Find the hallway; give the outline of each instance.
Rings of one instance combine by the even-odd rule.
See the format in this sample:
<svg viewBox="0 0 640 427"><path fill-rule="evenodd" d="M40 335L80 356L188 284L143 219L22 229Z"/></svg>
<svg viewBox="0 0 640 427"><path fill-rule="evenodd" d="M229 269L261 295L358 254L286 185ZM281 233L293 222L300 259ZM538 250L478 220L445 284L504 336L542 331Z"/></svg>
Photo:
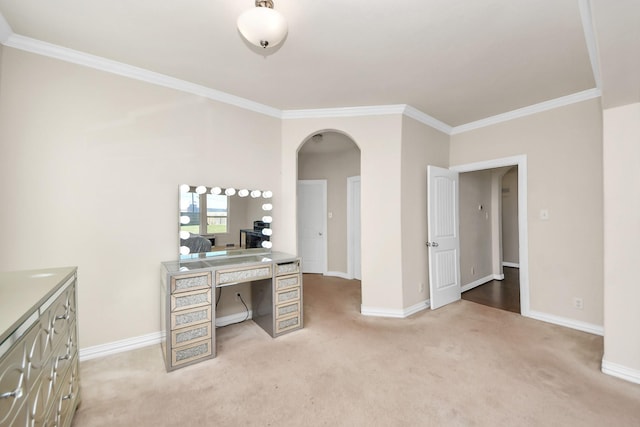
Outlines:
<svg viewBox="0 0 640 427"><path fill-rule="evenodd" d="M462 299L484 305L520 314L520 296L519 269L511 267L504 267L504 280L493 280L484 284L462 293Z"/></svg>

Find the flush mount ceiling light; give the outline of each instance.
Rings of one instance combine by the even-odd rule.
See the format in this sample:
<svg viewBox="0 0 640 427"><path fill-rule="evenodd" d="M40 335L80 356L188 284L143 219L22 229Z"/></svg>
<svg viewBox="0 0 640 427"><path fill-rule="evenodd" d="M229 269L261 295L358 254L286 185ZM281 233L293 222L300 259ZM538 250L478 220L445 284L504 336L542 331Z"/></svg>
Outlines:
<svg viewBox="0 0 640 427"><path fill-rule="evenodd" d="M255 8L245 12L238 18L237 23L238 30L246 40L255 45L262 48L273 47L281 43L287 33L287 24L284 18L280 13L273 9L273 0L255 0Z"/></svg>

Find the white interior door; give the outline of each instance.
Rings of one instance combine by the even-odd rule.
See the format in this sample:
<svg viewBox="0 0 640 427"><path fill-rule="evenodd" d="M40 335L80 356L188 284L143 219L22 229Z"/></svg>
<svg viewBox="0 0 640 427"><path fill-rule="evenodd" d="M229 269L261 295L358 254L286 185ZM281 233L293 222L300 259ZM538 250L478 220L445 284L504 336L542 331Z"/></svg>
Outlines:
<svg viewBox="0 0 640 427"><path fill-rule="evenodd" d="M459 225L458 198L458 172L433 166L428 166L428 237L430 301L431 308L435 309L461 299L460 270L459 262L460 256Z"/></svg>
<svg viewBox="0 0 640 427"><path fill-rule="evenodd" d="M348 187L347 188L348 210L347 224L348 232L348 276L361 281L361 227L360 176L356 176L347 178Z"/></svg>
<svg viewBox="0 0 640 427"><path fill-rule="evenodd" d="M326 238L327 192L327 180L299 180L297 187L298 236L298 250L303 262L303 273L327 273L327 242Z"/></svg>

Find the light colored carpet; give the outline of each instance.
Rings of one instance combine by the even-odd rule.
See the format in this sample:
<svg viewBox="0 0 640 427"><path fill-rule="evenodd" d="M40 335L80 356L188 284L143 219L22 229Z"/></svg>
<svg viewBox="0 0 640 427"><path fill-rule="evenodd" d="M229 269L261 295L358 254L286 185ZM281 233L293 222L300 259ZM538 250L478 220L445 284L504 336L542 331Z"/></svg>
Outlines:
<svg viewBox="0 0 640 427"><path fill-rule="evenodd" d="M95 426L640 426L640 386L600 373L603 343L602 337L559 327L463 300L435 311L425 310L406 319L370 318L360 315L360 282L305 274L304 283L305 329L274 339L250 321L218 330L217 358L166 374L159 345L81 363L82 401L73 423L74 427Z"/></svg>

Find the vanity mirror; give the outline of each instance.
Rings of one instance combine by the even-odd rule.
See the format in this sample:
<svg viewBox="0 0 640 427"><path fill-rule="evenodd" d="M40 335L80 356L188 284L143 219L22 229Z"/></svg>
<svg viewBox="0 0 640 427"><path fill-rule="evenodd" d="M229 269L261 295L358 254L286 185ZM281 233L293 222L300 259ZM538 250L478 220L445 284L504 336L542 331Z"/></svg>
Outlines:
<svg viewBox="0 0 640 427"><path fill-rule="evenodd" d="M179 190L179 253L182 260L256 252L269 252L272 245L271 241L272 205L271 200L272 192L268 191L187 185L183 184Z"/></svg>

